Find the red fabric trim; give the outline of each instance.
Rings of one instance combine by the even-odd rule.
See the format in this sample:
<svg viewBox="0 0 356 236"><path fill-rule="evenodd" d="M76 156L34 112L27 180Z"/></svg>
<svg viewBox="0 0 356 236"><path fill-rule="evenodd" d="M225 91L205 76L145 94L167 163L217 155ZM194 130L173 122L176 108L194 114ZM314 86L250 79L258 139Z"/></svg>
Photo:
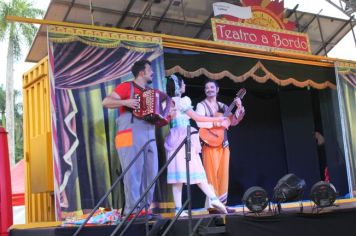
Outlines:
<svg viewBox="0 0 356 236"><path fill-rule="evenodd" d="M25 201L24 194L22 193L18 194L13 194L12 197L12 206L20 206L25 205Z"/></svg>
<svg viewBox="0 0 356 236"><path fill-rule="evenodd" d="M127 133L132 132L132 129L130 128L128 129L122 130L117 132L116 135Z"/></svg>

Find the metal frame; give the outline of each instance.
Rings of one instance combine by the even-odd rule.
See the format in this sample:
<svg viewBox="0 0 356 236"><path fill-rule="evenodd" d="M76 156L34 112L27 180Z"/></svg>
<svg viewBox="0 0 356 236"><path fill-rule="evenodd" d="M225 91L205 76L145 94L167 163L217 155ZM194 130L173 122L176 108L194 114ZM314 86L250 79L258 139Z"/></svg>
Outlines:
<svg viewBox="0 0 356 236"><path fill-rule="evenodd" d="M351 15L356 12L355 9L352 9L352 11L350 11L349 12L348 7L352 7L353 6L348 6L349 2L350 1L340 0L339 1L340 6L336 4L333 1L329 0L325 0L329 3L342 12L346 15L350 16L349 17L353 16ZM342 5L342 1L345 5L345 6Z"/></svg>
<svg viewBox="0 0 356 236"><path fill-rule="evenodd" d="M196 35L195 34L194 38L199 38L201 34L202 34L205 29L209 24L211 20L211 19L214 15L214 13L212 12L201 27L200 28Z"/></svg>
<svg viewBox="0 0 356 236"><path fill-rule="evenodd" d="M120 20L117 22L116 27L120 27L124 21L128 13L132 7L135 2L135 0L130 0L130 1L127 6L125 10L121 16Z"/></svg>
<svg viewBox="0 0 356 236"><path fill-rule="evenodd" d="M164 47L189 50L215 53L250 58L255 58L276 61L290 62L293 63L326 67L334 67L333 62L338 61L348 61L346 60L338 59L321 56L294 53L278 51L272 52L264 51L257 49L249 48L245 48L235 45L228 45L217 42L169 35L146 32L140 32L129 30L100 26L95 26L83 24L57 21L35 19L13 16L7 16L6 20L19 22L46 25L61 26L106 31L111 32L124 33L143 36L150 36L162 38Z"/></svg>
<svg viewBox="0 0 356 236"><path fill-rule="evenodd" d="M341 31L345 29L347 25L352 24L353 16L348 20L350 21L345 22L331 37L326 41L328 42L323 43L319 49L318 50L317 49L315 54L319 54L324 48L324 51L327 51L326 48L331 42Z"/></svg>
<svg viewBox="0 0 356 236"><path fill-rule="evenodd" d="M149 0L146 4L144 11L141 13L139 19L137 19L133 27L133 30L137 30L138 28L142 22L147 13L151 8L153 3L153 0ZM150 18L151 20L151 17Z"/></svg>
<svg viewBox="0 0 356 236"><path fill-rule="evenodd" d="M163 20L167 13L174 0L170 0L170 1L165 9L163 13L155 24L153 28L153 32L156 32L158 27L160 24L162 20Z"/></svg>
<svg viewBox="0 0 356 236"><path fill-rule="evenodd" d="M99 13L106 13L114 15L113 18L117 17L117 23L111 23L106 25L112 25L117 28L119 27L123 27L127 17L136 18L133 29L139 29L144 20L148 20L152 22L152 28L146 26L143 30L155 32L168 33L163 30L158 31L159 26L164 22L168 24L190 26L190 30L189 37L194 38L201 38L205 31L209 36L203 38L210 40L212 39L209 26L210 19L213 15L212 13L204 21L200 18L199 22L189 21L185 19L166 18L167 13L176 0L169 0L163 12L160 16L152 16L146 13L153 7L154 0L146 0L144 10L140 13L129 12L139 2L134 0L130 0L122 11L110 9L109 7L92 6L92 10ZM297 11L298 4L292 9L287 9L287 17L291 17L293 13L297 26L299 32L306 32L311 24L319 17L323 19L336 19L327 16L320 16L321 11L312 17L312 19L306 24L301 23L306 16L314 15L311 13L301 12ZM325 55L331 50L334 45L338 43L346 33L345 30L340 29L331 37L317 42L318 46L314 46L314 52L321 53L323 50ZM79 3L74 0L53 0L51 3L53 8L57 4L67 6L68 8L64 16L63 21L67 21L69 14L75 10L75 8L86 10L90 13L90 8L89 4ZM335 7L339 7L330 0L326 0ZM34 52L31 46L30 55ZM329 44L334 39L335 44ZM319 25L323 26L322 22L319 21ZM337 19L340 22L345 21L341 19ZM40 44L34 44L36 48ZM195 34L193 28L196 28ZM104 24L106 22L98 22ZM342 29L346 29L344 25ZM157 7L155 3L155 7Z"/></svg>
<svg viewBox="0 0 356 236"><path fill-rule="evenodd" d="M322 41L322 45L326 45L325 44L322 28L320 22L319 15L316 16L317 21L320 34L321 39ZM324 48L324 52L327 57L327 51L325 47ZM313 53L316 54L318 53Z"/></svg>

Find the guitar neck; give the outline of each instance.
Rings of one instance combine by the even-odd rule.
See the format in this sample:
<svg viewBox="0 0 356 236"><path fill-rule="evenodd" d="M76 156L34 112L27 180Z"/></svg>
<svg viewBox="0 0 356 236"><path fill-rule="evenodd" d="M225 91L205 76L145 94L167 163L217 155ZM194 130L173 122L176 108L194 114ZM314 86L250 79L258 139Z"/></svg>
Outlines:
<svg viewBox="0 0 356 236"><path fill-rule="evenodd" d="M223 115L225 116L229 115L235 106L235 101L233 101L229 106L227 110L225 111Z"/></svg>
<svg viewBox="0 0 356 236"><path fill-rule="evenodd" d="M232 110L233 108L234 110L235 104L235 99L239 98L241 99L245 96L246 92L246 89L243 88L241 89L237 92L236 97L232 102L225 112L224 111L224 116L226 116L230 114Z"/></svg>
<svg viewBox="0 0 356 236"><path fill-rule="evenodd" d="M229 115L235 106L235 99L237 98L238 98L242 99L246 93L246 89L243 88L239 90L236 96L236 97L233 101L229 106L227 110L225 111L223 115L226 117L228 115Z"/></svg>

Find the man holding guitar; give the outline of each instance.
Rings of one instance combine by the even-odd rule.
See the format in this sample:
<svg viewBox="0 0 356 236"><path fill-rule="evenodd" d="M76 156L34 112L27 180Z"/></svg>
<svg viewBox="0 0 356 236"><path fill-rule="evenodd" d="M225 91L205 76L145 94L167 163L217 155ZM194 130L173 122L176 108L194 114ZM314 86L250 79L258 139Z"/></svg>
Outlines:
<svg viewBox="0 0 356 236"><path fill-rule="evenodd" d="M198 127L200 128L199 132L200 136L204 143L202 150L203 162L209 184L214 188L216 194L222 203L227 204L229 172L229 163L230 155L229 144L227 138L227 130L229 126L236 126L243 118L245 114L245 111L241 101L246 92L246 89L241 89L234 100L229 107L225 104L217 101L217 97L219 90L218 82L214 80L207 80L204 86L206 98L201 102L197 104L196 112L200 115L205 116L226 116L230 118L227 121L210 123L206 122L197 122ZM236 105L237 108L234 115L231 112ZM210 209L209 212L214 214L214 209Z"/></svg>

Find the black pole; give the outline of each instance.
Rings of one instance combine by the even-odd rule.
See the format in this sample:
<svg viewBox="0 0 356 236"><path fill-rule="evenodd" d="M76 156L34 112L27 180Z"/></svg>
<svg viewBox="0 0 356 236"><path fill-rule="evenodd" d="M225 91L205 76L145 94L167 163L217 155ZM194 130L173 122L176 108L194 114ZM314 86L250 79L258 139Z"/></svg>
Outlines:
<svg viewBox="0 0 356 236"><path fill-rule="evenodd" d="M147 195L146 193L144 200L144 205L146 213L145 227L146 235L147 236L148 236L149 232L149 227L148 223L149 219L148 212L148 207L147 203L148 203L147 199ZM146 168L143 169L144 173L144 178L143 178L145 182L144 183L144 187L146 190L147 186L147 172ZM144 163L147 163L147 153L146 151L142 152L144 153Z"/></svg>
<svg viewBox="0 0 356 236"><path fill-rule="evenodd" d="M120 234L120 236L124 235L125 233L135 220L138 216L138 214L134 215L134 216L131 221L129 221L125 228L124 228ZM144 207L144 205L143 205L137 209L139 209L139 212L141 212ZM147 234L148 230L147 232L146 230L146 236Z"/></svg>
<svg viewBox="0 0 356 236"><path fill-rule="evenodd" d="M175 216L173 220L170 223L162 234L162 236L166 236L167 234L178 219L180 215L186 206L188 205L189 201L187 200L182 206L181 208Z"/></svg>
<svg viewBox="0 0 356 236"><path fill-rule="evenodd" d="M189 163L191 160L191 127L189 124L187 127L187 134L185 150L186 152L186 168L187 186L187 197L189 202L188 207L188 215L189 219L188 223L189 231L189 235L191 235L192 229L192 221L191 202L191 197L190 178L190 172Z"/></svg>

